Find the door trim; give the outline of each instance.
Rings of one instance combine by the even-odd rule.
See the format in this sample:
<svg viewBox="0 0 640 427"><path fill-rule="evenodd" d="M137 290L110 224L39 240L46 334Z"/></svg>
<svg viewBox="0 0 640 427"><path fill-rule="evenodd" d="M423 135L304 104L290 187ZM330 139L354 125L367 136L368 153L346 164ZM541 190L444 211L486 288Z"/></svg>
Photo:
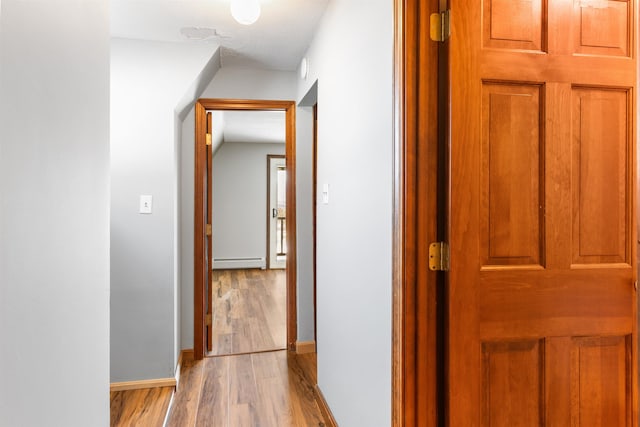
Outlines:
<svg viewBox="0 0 640 427"><path fill-rule="evenodd" d="M437 239L438 148L438 44L429 40L429 15L439 10L439 0L395 0L394 51L394 162L393 183L394 187L393 248L393 324L392 347L392 423L393 427L436 426L445 419L438 398L438 352L445 351L437 345L436 298L437 276L428 269L428 243Z"/></svg>
<svg viewBox="0 0 640 427"><path fill-rule="evenodd" d="M266 269L270 271L271 259L271 222L270 224L271 214L270 202L271 192L271 159L286 159L286 155L278 155L268 154L267 157L267 183L266 224L266 237L267 235L266 244L266 258L265 256L266 264Z"/></svg>
<svg viewBox="0 0 640 427"><path fill-rule="evenodd" d="M205 224L206 220L204 202L202 195L204 182L205 164L205 151L197 149L206 144L206 110L261 110L284 111L286 118L286 150L287 186L286 190L287 204L291 207L286 224L288 254L286 262L287 298L287 346L289 351L294 351L297 333L296 280L297 275L296 266L297 262L296 251L296 207L295 108L295 101L267 100L205 99L199 99L195 105L195 123L194 220L194 358L198 360L204 357L206 344L205 327L206 280L211 277L204 262Z"/></svg>

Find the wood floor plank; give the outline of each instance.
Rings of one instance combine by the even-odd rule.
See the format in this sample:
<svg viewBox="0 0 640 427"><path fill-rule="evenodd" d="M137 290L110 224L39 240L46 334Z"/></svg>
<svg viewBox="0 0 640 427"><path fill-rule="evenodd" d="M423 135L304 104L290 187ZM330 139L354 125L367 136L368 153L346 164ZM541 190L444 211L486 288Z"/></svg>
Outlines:
<svg viewBox="0 0 640 427"><path fill-rule="evenodd" d="M257 399L254 373L250 354L231 357L227 359L229 363L229 387L230 405L242 404L255 402Z"/></svg>
<svg viewBox="0 0 640 427"><path fill-rule="evenodd" d="M203 376L202 391L200 395L196 426L218 426L225 427L229 425L229 358L207 358L200 362L204 365Z"/></svg>
<svg viewBox="0 0 640 427"><path fill-rule="evenodd" d="M305 379L311 384L313 385L317 384L317 360L316 353L307 353L305 354L296 354L295 357L297 363L300 367Z"/></svg>
<svg viewBox="0 0 640 427"><path fill-rule="evenodd" d="M295 422L291 404L289 397L288 383L277 377L257 379L256 385L259 399L257 405L260 423L261 426L275 427L282 426L295 426L299 423Z"/></svg>
<svg viewBox="0 0 640 427"><path fill-rule="evenodd" d="M203 365L200 361L188 360L183 362L181 369L181 377L179 385L175 395L171 413L167 425L169 427L191 427L195 426L203 380Z"/></svg>
<svg viewBox="0 0 640 427"><path fill-rule="evenodd" d="M282 378L280 365L283 358L280 352L267 352L263 353L257 353L252 355L252 361L254 370L254 374L257 380L271 378Z"/></svg>
<svg viewBox="0 0 640 427"><path fill-rule="evenodd" d="M159 388L144 389L113 392L110 395L111 408L110 409L110 423L111 427L131 427L138 426L161 427L166 416L173 392L173 387L163 387Z"/></svg>
<svg viewBox="0 0 640 427"><path fill-rule="evenodd" d="M218 334L216 339L214 341L213 352L216 354L233 354L232 339L232 333L226 333L224 334Z"/></svg>
<svg viewBox="0 0 640 427"><path fill-rule="evenodd" d="M289 381L289 390L295 419L299 427L315 427L324 425L324 421L317 405L314 386L306 380L304 371L297 359L298 356L292 354L288 356L288 364L287 369Z"/></svg>
<svg viewBox="0 0 640 427"><path fill-rule="evenodd" d="M212 318L212 351L207 355L214 356L286 349L286 275L284 270L255 270L214 270L212 274L213 280L212 291L213 295Z"/></svg>

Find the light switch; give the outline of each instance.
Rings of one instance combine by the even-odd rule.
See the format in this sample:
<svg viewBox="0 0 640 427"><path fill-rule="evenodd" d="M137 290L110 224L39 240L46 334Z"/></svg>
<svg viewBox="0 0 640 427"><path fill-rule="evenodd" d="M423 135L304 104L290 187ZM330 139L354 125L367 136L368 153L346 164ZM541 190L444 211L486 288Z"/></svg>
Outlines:
<svg viewBox="0 0 640 427"><path fill-rule="evenodd" d="M325 184L327 183L323 184L322 193L322 203L324 204L328 204L329 202L329 184Z"/></svg>
<svg viewBox="0 0 640 427"><path fill-rule="evenodd" d="M139 213L144 214L151 214L152 212L152 196L150 195L141 195L140 198L140 204Z"/></svg>

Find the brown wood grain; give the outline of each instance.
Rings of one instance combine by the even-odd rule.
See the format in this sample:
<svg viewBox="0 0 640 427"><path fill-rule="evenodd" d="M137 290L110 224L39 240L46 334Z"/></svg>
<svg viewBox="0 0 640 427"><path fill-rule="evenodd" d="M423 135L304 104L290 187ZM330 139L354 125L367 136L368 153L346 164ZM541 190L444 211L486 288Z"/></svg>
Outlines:
<svg viewBox="0 0 640 427"><path fill-rule="evenodd" d="M459 225L451 239L460 241L458 250L452 246L452 263L470 265L472 271L480 271L476 248L484 248L483 281L478 284L471 272L450 274L450 335L454 350L449 350L449 413L456 415L449 425L475 425L480 423L478 397L479 347L473 337L479 331L484 338L528 336L537 339L548 334L617 334L634 330L627 351L632 360L627 394L631 397L629 425L635 425L637 417L637 347L635 294L630 294L630 284L635 278L636 246L629 243L637 233L635 224L636 178L635 154L637 100L627 96L627 107L602 108L584 124L577 122L583 114L579 91L601 95L604 89L622 93L636 88L638 3L631 1L578 2L544 1L520 2L490 0L452 3L452 36L441 51L452 45L452 131L459 142L459 157L453 156L452 221ZM437 68L435 60L428 61L430 44L419 46L428 33L426 9L435 13L438 2L395 1L396 67L395 72L396 154L394 244L394 279L393 426L436 425L426 421L418 422L421 412L415 405L424 395L419 388L435 384L423 373L435 365L428 357L416 358L420 351L419 336L433 326L428 306L419 307L419 301L429 301L425 288L415 285L427 269L426 262L412 258L420 249L419 242L432 240L426 231L419 233L417 225L436 215L419 201L428 199L428 193L420 193L419 177L435 167L426 157L419 158L415 133L420 124L435 123L437 112L428 110L430 97L419 98L418 93L427 93ZM490 129L491 119L480 123L481 114L471 106L481 101L481 83L524 86L536 85L541 88L538 115L541 121L538 150L541 162L528 164L532 179L521 179L521 186L538 181L539 192L533 187L520 202L507 196L481 228L478 223L481 178L472 168L480 163L478 136ZM545 346L545 384L546 403L545 425L578 425L571 402L571 337L546 336ZM606 151L604 143L587 144L578 157L574 135L595 130L606 136L612 128L616 155ZM497 169L495 192L512 180L510 174ZM517 221L521 215L511 209L528 202L528 226ZM588 282L613 277L602 295ZM535 193L542 195L538 205L545 215L533 211ZM575 278L565 278L559 270L569 267L574 270ZM521 162L503 164L502 169L512 167L515 174ZM532 284L520 275L542 276ZM492 248L503 255L488 262ZM505 159L514 152L499 150L496 154ZM560 286L544 286L547 280L555 280ZM477 239L476 230L482 230L483 245ZM529 259L514 260L523 251ZM437 408L436 401L428 401L426 407ZM579 174L570 165L583 165ZM525 141L530 134L519 132ZM516 219L512 227L509 213Z"/></svg>
<svg viewBox="0 0 640 427"><path fill-rule="evenodd" d="M289 351L294 351L297 338L297 261L296 207L297 205L296 198L296 134L295 103L292 101L286 109L286 146L285 150L286 160L287 182L286 194L287 206L286 236L288 252L286 262L287 286L287 343Z"/></svg>
<svg viewBox="0 0 640 427"><path fill-rule="evenodd" d="M316 394L319 407L321 412L323 416L327 427L339 427L328 404L320 388L316 385L315 390L316 388Z"/></svg>
<svg viewBox="0 0 640 427"><path fill-rule="evenodd" d="M206 358L204 362L200 361L198 362L202 367L202 379L199 399L196 405L197 412L195 426L208 425L224 426L229 422L228 413L230 394L230 383L229 360L224 358ZM190 411L187 413L191 414L194 412Z"/></svg>
<svg viewBox="0 0 640 427"><path fill-rule="evenodd" d="M206 222L208 226L213 225L213 146L209 145L205 147L206 153L206 177L205 181L206 191ZM207 299L206 308L206 318L212 314L212 295L211 288L212 280L211 273L207 273L207 282L205 282ZM206 236L207 254L206 259L206 263L208 271L212 270L213 256L213 236L212 233ZM207 321L205 336L206 334L207 351L211 351L212 345L212 326ZM207 111L206 122L207 134L211 135L212 131L212 113Z"/></svg>
<svg viewBox="0 0 640 427"><path fill-rule="evenodd" d="M212 316L213 329L212 338L212 350L207 355L214 356L269 351L286 349L286 273L282 270L253 270L213 270L212 295L213 293Z"/></svg>
<svg viewBox="0 0 640 427"><path fill-rule="evenodd" d="M631 93L635 91L637 62L632 54L637 22L637 1L605 1L597 3L534 0L525 4L500 0L460 2L451 7L452 36L450 40L451 113L451 193L450 232L451 262L448 285L448 381L447 398L449 426L489 425L558 425L628 426L637 425L637 342L636 271L635 178L636 110Z"/></svg>
<svg viewBox="0 0 640 427"><path fill-rule="evenodd" d="M217 426L224 427L254 426L275 427L319 427L326 424L315 399L314 384L307 379L311 374L305 371L309 368L315 369L315 362L311 355L305 355L304 360L295 355L288 355L286 351L277 351L233 356L210 357L183 363L185 375L176 393L168 420L167 426L174 427Z"/></svg>
<svg viewBox="0 0 640 427"><path fill-rule="evenodd" d="M133 381L110 383L110 391L112 392L141 389L145 389L163 387L176 387L176 378L172 377L169 378L145 380Z"/></svg>
<svg viewBox="0 0 640 427"><path fill-rule="evenodd" d="M429 242L437 241L438 149L439 142L438 125L438 66L439 46L429 39L429 14L439 11L439 1L397 0L395 4L395 54L394 99L395 128L394 141L394 205L393 368L392 422L394 426L436 426L439 415L437 389L438 376L437 361L438 356L436 324L436 274L428 270L426 253Z"/></svg>
<svg viewBox="0 0 640 427"><path fill-rule="evenodd" d="M174 390L173 386L112 392L110 395L110 427L133 427L137 426L162 427Z"/></svg>
<svg viewBox="0 0 640 427"><path fill-rule="evenodd" d="M205 161L206 157L206 109L199 101L195 106L195 136L194 197L194 355L196 359L204 357L206 345L206 306L207 297L206 282L209 276L208 262L206 260L206 204L205 189L206 167Z"/></svg>
<svg viewBox="0 0 640 427"><path fill-rule="evenodd" d="M170 416L168 419L167 426L175 427L184 426L194 426L195 424L200 397L203 389L203 364L191 359L184 360L181 366L181 375L180 382L171 409Z"/></svg>

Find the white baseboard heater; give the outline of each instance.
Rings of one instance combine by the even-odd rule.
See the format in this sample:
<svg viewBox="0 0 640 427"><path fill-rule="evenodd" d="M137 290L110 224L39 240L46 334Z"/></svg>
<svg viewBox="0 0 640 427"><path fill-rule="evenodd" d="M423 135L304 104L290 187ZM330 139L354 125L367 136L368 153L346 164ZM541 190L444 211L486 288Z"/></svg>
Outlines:
<svg viewBox="0 0 640 427"><path fill-rule="evenodd" d="M255 268L266 269L266 263L265 258L214 258L213 263L213 269L246 269Z"/></svg>

